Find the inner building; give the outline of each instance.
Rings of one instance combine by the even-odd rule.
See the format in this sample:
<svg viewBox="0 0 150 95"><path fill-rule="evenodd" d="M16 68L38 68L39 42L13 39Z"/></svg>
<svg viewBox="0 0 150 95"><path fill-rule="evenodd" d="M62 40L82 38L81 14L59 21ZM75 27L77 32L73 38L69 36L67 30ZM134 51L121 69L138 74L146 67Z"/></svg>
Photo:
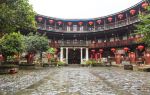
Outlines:
<svg viewBox="0 0 150 95"><path fill-rule="evenodd" d="M142 1L135 5L127 9L117 13L102 17L90 19L62 19L44 16L44 15L37 14L35 18L37 22L38 28L38 32L44 34L45 32L49 39L49 43L50 47L51 47L57 48L58 51L57 56L58 57L60 61L64 61L68 64L81 64L85 61L87 61L90 59L98 60L104 58L114 58L119 57L123 59L121 60L129 60L136 61L144 56L149 52L146 52L147 48L146 49L147 45L143 43L139 40L145 35L138 33L135 32L135 24L137 24L141 21L138 17L139 13L145 14L145 15L149 13L146 8L149 4L149 0L145 0L147 1Z"/></svg>

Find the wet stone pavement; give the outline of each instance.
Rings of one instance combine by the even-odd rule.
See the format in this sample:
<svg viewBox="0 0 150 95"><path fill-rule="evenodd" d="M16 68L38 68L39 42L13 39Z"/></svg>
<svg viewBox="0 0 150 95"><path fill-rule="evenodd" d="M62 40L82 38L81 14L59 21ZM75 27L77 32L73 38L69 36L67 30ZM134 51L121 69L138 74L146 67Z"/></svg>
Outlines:
<svg viewBox="0 0 150 95"><path fill-rule="evenodd" d="M148 72L128 71L121 69L123 68L113 67L61 67L59 68L48 68L36 70L20 70L19 73L12 75L0 75L0 95L150 95L150 73Z"/></svg>

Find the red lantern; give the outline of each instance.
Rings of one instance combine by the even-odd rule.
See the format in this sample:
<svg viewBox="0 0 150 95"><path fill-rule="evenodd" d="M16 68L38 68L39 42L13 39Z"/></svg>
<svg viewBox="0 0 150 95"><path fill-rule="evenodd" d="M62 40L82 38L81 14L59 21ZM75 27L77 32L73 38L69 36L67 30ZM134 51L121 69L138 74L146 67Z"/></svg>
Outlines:
<svg viewBox="0 0 150 95"><path fill-rule="evenodd" d="M49 20L49 23L52 24L54 23L54 20Z"/></svg>
<svg viewBox="0 0 150 95"><path fill-rule="evenodd" d="M96 22L99 24L103 23L102 22L102 20L97 20Z"/></svg>
<svg viewBox="0 0 150 95"><path fill-rule="evenodd" d="M0 62L3 61L3 56L4 55L0 54Z"/></svg>
<svg viewBox="0 0 150 95"><path fill-rule="evenodd" d="M112 19L114 18L110 17L108 19L109 22L112 22Z"/></svg>
<svg viewBox="0 0 150 95"><path fill-rule="evenodd" d="M133 15L135 14L136 10L132 9L131 11L130 9L130 14Z"/></svg>
<svg viewBox="0 0 150 95"><path fill-rule="evenodd" d="M60 21L58 21L58 24L61 25L63 23Z"/></svg>
<svg viewBox="0 0 150 95"><path fill-rule="evenodd" d="M144 46L140 45L137 47L141 52L144 48Z"/></svg>
<svg viewBox="0 0 150 95"><path fill-rule="evenodd" d="M103 49L99 49L100 53L104 52L103 51Z"/></svg>
<svg viewBox="0 0 150 95"><path fill-rule="evenodd" d="M72 22L68 22L68 25L71 26L72 24Z"/></svg>
<svg viewBox="0 0 150 95"><path fill-rule="evenodd" d="M95 44L96 43L93 39L92 43Z"/></svg>
<svg viewBox="0 0 150 95"><path fill-rule="evenodd" d="M58 43L55 39L54 43L57 44Z"/></svg>
<svg viewBox="0 0 150 95"><path fill-rule="evenodd" d="M38 17L38 21L40 22L44 19L42 17Z"/></svg>
<svg viewBox="0 0 150 95"><path fill-rule="evenodd" d="M81 27L83 24L83 22L78 22L78 23Z"/></svg>
<svg viewBox="0 0 150 95"><path fill-rule="evenodd" d="M114 52L115 52L116 49L115 48L111 48L111 51Z"/></svg>
<svg viewBox="0 0 150 95"><path fill-rule="evenodd" d="M94 53L96 51L93 49L90 51Z"/></svg>
<svg viewBox="0 0 150 95"><path fill-rule="evenodd" d="M127 47L125 47L124 50L126 52L130 49Z"/></svg>
<svg viewBox="0 0 150 95"><path fill-rule="evenodd" d="M100 55L100 53L97 53L97 55Z"/></svg>
<svg viewBox="0 0 150 95"><path fill-rule="evenodd" d="M93 25L93 22L91 21L87 22L90 24L88 25Z"/></svg>
<svg viewBox="0 0 150 95"><path fill-rule="evenodd" d="M147 9L148 5L148 3L144 2L146 3L144 3L140 6L142 6L142 8Z"/></svg>
<svg viewBox="0 0 150 95"><path fill-rule="evenodd" d="M123 14L119 14L118 17L120 20L123 18Z"/></svg>

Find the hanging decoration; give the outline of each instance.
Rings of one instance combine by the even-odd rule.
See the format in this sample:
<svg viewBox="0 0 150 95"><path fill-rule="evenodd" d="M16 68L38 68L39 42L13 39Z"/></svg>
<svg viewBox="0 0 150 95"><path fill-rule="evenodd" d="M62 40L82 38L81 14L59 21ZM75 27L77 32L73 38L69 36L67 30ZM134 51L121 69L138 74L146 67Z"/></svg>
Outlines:
<svg viewBox="0 0 150 95"><path fill-rule="evenodd" d="M142 6L142 8L147 9L148 7L148 3L144 2L146 3L144 3L140 6Z"/></svg>
<svg viewBox="0 0 150 95"><path fill-rule="evenodd" d="M55 23L54 22L54 20L50 19L49 22L51 24Z"/></svg>
<svg viewBox="0 0 150 95"><path fill-rule="evenodd" d="M128 47L124 47L124 51L126 52L130 49Z"/></svg>
<svg viewBox="0 0 150 95"><path fill-rule="evenodd" d="M113 18L111 17L109 17L108 20L110 22L112 22Z"/></svg>
<svg viewBox="0 0 150 95"><path fill-rule="evenodd" d="M83 22L78 22L78 25L81 26L83 25Z"/></svg>
<svg viewBox="0 0 150 95"><path fill-rule="evenodd" d="M93 21L89 21L88 23L89 25L93 25Z"/></svg>
<svg viewBox="0 0 150 95"><path fill-rule="evenodd" d="M130 9L130 14L133 15L135 14L136 10L132 9L131 11Z"/></svg>
<svg viewBox="0 0 150 95"><path fill-rule="evenodd" d="M114 52L117 50L115 48L111 48L111 51Z"/></svg>
<svg viewBox="0 0 150 95"><path fill-rule="evenodd" d="M94 45L96 43L94 39L92 42Z"/></svg>
<svg viewBox="0 0 150 95"><path fill-rule="evenodd" d="M103 51L103 49L99 49L99 52L102 53Z"/></svg>
<svg viewBox="0 0 150 95"><path fill-rule="evenodd" d="M58 25L61 25L62 23L62 21L58 21Z"/></svg>
<svg viewBox="0 0 150 95"><path fill-rule="evenodd" d="M98 54L96 52L94 57L97 61L98 57Z"/></svg>
<svg viewBox="0 0 150 95"><path fill-rule="evenodd" d="M72 22L68 22L68 26L71 26L72 24Z"/></svg>
<svg viewBox="0 0 150 95"><path fill-rule="evenodd" d="M99 24L103 23L102 22L102 20L97 20L96 22Z"/></svg>
<svg viewBox="0 0 150 95"><path fill-rule="evenodd" d="M119 14L118 17L120 20L123 18L123 14Z"/></svg>
<svg viewBox="0 0 150 95"><path fill-rule="evenodd" d="M90 51L93 53L96 51L93 49Z"/></svg>
<svg viewBox="0 0 150 95"><path fill-rule="evenodd" d="M145 48L144 47L143 45L139 45L137 48L141 51Z"/></svg>
<svg viewBox="0 0 150 95"><path fill-rule="evenodd" d="M38 21L40 22L44 19L42 17L38 17Z"/></svg>
<svg viewBox="0 0 150 95"><path fill-rule="evenodd" d="M59 42L56 40L53 42L56 44Z"/></svg>

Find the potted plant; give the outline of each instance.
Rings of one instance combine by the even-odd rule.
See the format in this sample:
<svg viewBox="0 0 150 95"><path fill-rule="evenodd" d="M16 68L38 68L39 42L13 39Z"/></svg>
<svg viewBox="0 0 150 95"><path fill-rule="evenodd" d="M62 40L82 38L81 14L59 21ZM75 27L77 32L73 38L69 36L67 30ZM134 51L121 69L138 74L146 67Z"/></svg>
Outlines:
<svg viewBox="0 0 150 95"><path fill-rule="evenodd" d="M15 69L14 66L11 65L17 62L15 61L18 61L17 63L19 63L19 58L20 53L22 53L24 49L23 40L23 36L19 33L12 32L14 33L6 34L0 39L0 52L2 55L4 59L1 65L8 67L3 69L9 69L9 70L7 70L9 74L10 68L11 69L16 70L15 72L19 71L18 70L16 65Z"/></svg>

